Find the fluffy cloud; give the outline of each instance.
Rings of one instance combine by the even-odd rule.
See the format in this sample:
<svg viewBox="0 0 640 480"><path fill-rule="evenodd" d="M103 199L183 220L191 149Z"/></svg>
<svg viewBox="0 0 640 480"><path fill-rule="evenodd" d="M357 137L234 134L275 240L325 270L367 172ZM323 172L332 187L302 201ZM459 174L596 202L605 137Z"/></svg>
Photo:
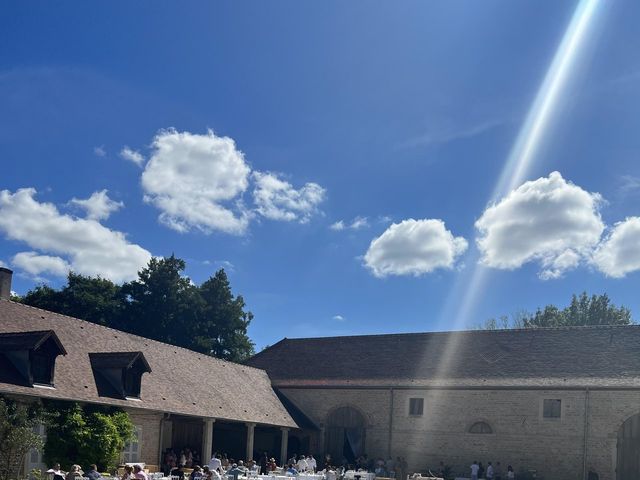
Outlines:
<svg viewBox="0 0 640 480"><path fill-rule="evenodd" d="M457 258L466 251L468 244L464 238L454 236L445 226L443 220L433 219L424 219L420 220L408 219L396 224L392 224L383 234L372 241L364 257L365 264L373 273L377 277L384 277L390 275L412 275L416 276L427 273L439 268L452 268Z"/></svg>
<svg viewBox="0 0 640 480"><path fill-rule="evenodd" d="M307 222L313 214L318 211L318 205L325 199L326 190L316 183L307 183L297 190L289 183L283 180L273 173L256 172L252 175L255 185L253 196L257 212L268 219L286 221L298 220L303 223Z"/></svg>
<svg viewBox="0 0 640 480"><path fill-rule="evenodd" d="M142 166L145 160L144 156L137 151L134 150L127 146L125 146L120 152L120 156L124 159L132 162L139 166Z"/></svg>
<svg viewBox="0 0 640 480"><path fill-rule="evenodd" d="M607 276L615 278L621 278L634 271L640 270L640 217L630 217L614 226L609 234L602 242L596 250L593 256L592 260L596 267Z"/></svg>
<svg viewBox="0 0 640 480"><path fill-rule="evenodd" d="M106 155L106 151L103 145L99 146L95 146L93 150L95 155L99 157L105 157Z"/></svg>
<svg viewBox="0 0 640 480"><path fill-rule="evenodd" d="M503 199L487 208L475 224L479 234L477 244L482 256L481 263L497 269L515 269L528 262L537 261L543 266L539 276L544 279L558 278L566 271L575 267L590 254L599 241L604 228L599 211L601 196L596 193L590 193L575 185L564 180L559 172L553 172L549 176L525 183L511 192Z"/></svg>
<svg viewBox="0 0 640 480"><path fill-rule="evenodd" d="M185 232L195 228L206 233L217 230L233 234L243 234L249 223L249 215L241 205L228 205L247 189L250 170L244 159L243 153L237 149L234 140L228 137L219 137L212 131L202 135L170 129L161 131L155 137L152 144L153 152L142 176L142 184L145 194L145 200L158 208L161 212L159 219L164 224L180 232Z"/></svg>
<svg viewBox="0 0 640 480"><path fill-rule="evenodd" d="M333 316L333 320L339 321L343 321L346 319L343 316L338 314Z"/></svg>
<svg viewBox="0 0 640 480"><path fill-rule="evenodd" d="M68 215L61 214L53 204L38 202L34 197L36 193L35 189L30 188L17 190L14 194L6 190L0 191L0 229L8 239L25 242L31 248L65 257L73 270L86 275L99 275L117 282L129 280L136 277L139 269L147 264L151 257L148 251L137 245L129 243L123 233L106 228L95 220L74 218ZM42 266L46 259L29 259L28 254L18 257L18 262L38 261ZM50 257L47 261L49 266L57 262Z"/></svg>
<svg viewBox="0 0 640 480"><path fill-rule="evenodd" d="M15 255L12 260L12 265L37 278L44 274L50 274L61 277L66 275L72 267L62 257L43 255L31 251L29 252L21 252Z"/></svg>
<svg viewBox="0 0 640 480"><path fill-rule="evenodd" d="M340 231L348 229L353 230L358 230L369 226L369 222L367 217L361 217L359 216L354 218L351 222L347 222L340 220L330 225L329 229L336 231Z"/></svg>
<svg viewBox="0 0 640 480"><path fill-rule="evenodd" d="M74 198L69 202L85 210L88 219L99 220L107 219L111 214L124 206L124 203L114 201L108 197L106 188L104 190L94 192L88 199L80 199Z"/></svg>

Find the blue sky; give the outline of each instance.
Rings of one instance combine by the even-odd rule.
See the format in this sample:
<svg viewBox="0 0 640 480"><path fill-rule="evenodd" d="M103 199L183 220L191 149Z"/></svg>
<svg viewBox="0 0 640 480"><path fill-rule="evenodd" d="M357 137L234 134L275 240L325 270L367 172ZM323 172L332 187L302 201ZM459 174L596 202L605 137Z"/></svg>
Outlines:
<svg viewBox="0 0 640 480"><path fill-rule="evenodd" d="M637 294L640 264L640 136L640 59L633 48L640 43L638 2L626 1L598 5L525 178L529 183L492 199L499 177L575 10L577 1L447 1L423 2L59 2L4 2L0 19L0 192L0 262L16 270L14 289L22 294L41 280L59 286L68 268L122 280L151 255L176 255L187 260L189 276L201 283L218 268L227 267L235 293L242 293L256 317L249 332L259 348L284 337L440 330L481 323L486 318L552 303L565 304L573 292L608 293L614 301L640 312ZM469 280L478 269L485 272L477 297L461 320L459 308L469 294Z"/></svg>

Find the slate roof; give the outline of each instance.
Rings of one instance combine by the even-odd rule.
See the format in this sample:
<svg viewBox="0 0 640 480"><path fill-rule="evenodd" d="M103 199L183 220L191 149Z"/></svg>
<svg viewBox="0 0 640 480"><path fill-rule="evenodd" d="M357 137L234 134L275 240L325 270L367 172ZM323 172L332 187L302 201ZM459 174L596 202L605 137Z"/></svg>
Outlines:
<svg viewBox="0 0 640 480"><path fill-rule="evenodd" d="M13 333L0 333L0 351L23 350L36 350L49 339L52 339L58 348L61 354L65 355L66 351L57 337L54 331L50 330L44 330L40 331L33 331Z"/></svg>
<svg viewBox="0 0 640 480"><path fill-rule="evenodd" d="M138 351L136 352L93 352L89 353L90 360L93 367L98 368L131 368L136 361L140 359L145 367L147 372L152 372L144 356L143 352Z"/></svg>
<svg viewBox="0 0 640 480"><path fill-rule="evenodd" d="M0 333L23 332L42 330L53 330L66 350L68 355L57 357L55 371L55 389L45 389L0 382L0 392L105 404L179 414L297 428L296 424L275 394L267 374L262 370L248 366L221 360L185 349L94 324L85 321L5 300L0 300ZM140 402L98 396L88 353L103 352L133 352L142 351L152 371L142 376Z"/></svg>
<svg viewBox="0 0 640 480"><path fill-rule="evenodd" d="M284 339L254 356L246 364L266 370L277 388L290 387L365 386L491 388L501 387L620 388L640 388L640 325L482 331L440 332L318 338Z"/></svg>

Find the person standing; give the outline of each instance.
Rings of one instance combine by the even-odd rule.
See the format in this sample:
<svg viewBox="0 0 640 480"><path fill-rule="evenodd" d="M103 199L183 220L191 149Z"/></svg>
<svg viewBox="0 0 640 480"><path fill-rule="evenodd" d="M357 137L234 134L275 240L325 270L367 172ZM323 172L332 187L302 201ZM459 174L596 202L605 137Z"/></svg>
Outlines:
<svg viewBox="0 0 640 480"><path fill-rule="evenodd" d="M496 462L496 465L494 469L494 476L495 480L502 480L502 468L500 462Z"/></svg>
<svg viewBox="0 0 640 480"><path fill-rule="evenodd" d="M494 469L491 462L488 462L488 464L486 472L486 480L494 480Z"/></svg>
<svg viewBox="0 0 640 480"><path fill-rule="evenodd" d="M513 479L515 478L515 474L512 466L510 465L508 465L507 470L507 479Z"/></svg>
<svg viewBox="0 0 640 480"><path fill-rule="evenodd" d="M478 461L474 461L472 465L470 466L471 472L471 480L478 480L479 466L477 462Z"/></svg>

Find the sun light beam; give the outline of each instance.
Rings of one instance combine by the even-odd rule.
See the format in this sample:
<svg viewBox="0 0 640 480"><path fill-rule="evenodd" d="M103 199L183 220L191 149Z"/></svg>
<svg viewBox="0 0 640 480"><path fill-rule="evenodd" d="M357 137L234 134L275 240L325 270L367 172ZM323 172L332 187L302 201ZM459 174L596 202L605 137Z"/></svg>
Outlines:
<svg viewBox="0 0 640 480"><path fill-rule="evenodd" d="M503 168L488 203L494 202L521 184L529 174L538 149L543 140L548 127L558 110L568 79L575 70L576 62L582 49L587 34L601 0L580 0L551 62ZM450 293L443 310L440 325L446 324L446 330L458 330L468 325L472 312L488 283L490 274L489 269L479 264L479 254L477 250L472 256L473 267L462 275ZM436 379L444 379L458 350L460 339L460 335L450 335L436 370Z"/></svg>

